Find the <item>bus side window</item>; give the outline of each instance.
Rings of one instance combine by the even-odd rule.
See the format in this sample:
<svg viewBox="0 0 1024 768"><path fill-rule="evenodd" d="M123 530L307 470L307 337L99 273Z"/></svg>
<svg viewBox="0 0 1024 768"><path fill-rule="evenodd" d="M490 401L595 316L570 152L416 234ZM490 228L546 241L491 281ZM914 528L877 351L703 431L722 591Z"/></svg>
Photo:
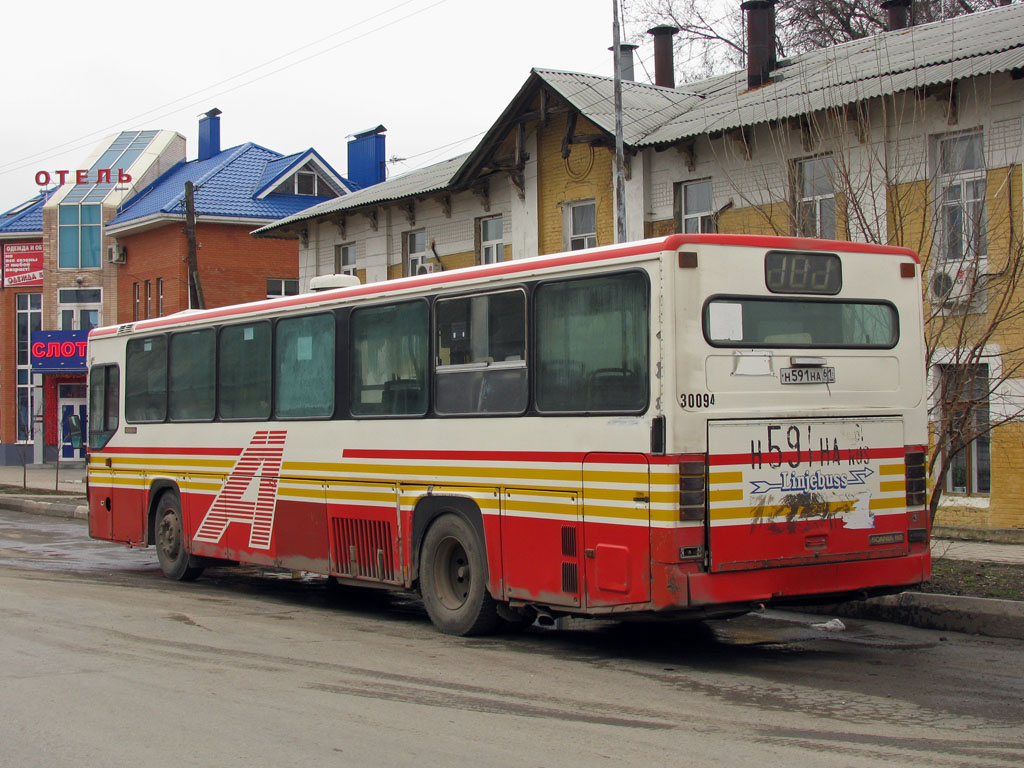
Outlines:
<svg viewBox="0 0 1024 768"><path fill-rule="evenodd" d="M525 411L528 399L528 386L526 364L526 297L522 290L514 290L481 295L439 300L435 305L435 326L437 358L434 381L435 393L435 409L439 414L456 415L480 413L517 414Z"/></svg>
<svg viewBox="0 0 1024 768"><path fill-rule="evenodd" d="M266 420L270 418L271 395L271 329L268 321L247 324L228 326L221 329L218 341L218 410L220 418L228 420Z"/></svg>
<svg viewBox="0 0 1024 768"><path fill-rule="evenodd" d="M536 387L536 406L541 413L638 412L647 407L649 384L649 302L647 280L641 272L630 272L590 278L572 279L544 283L538 287L535 300L538 373Z"/></svg>
<svg viewBox="0 0 1024 768"><path fill-rule="evenodd" d="M215 333L213 328L172 334L170 341L170 359L168 383L168 401L170 421L209 421L213 419L215 410Z"/></svg>
<svg viewBox="0 0 1024 768"><path fill-rule="evenodd" d="M131 422L164 422L167 414L167 340L164 335L144 338L133 338L128 341L126 350L125 403L126 421Z"/></svg>
<svg viewBox="0 0 1024 768"><path fill-rule="evenodd" d="M90 370L89 383L88 447L93 450L102 449L116 432L119 424L119 384L120 374L117 365L96 365Z"/></svg>
<svg viewBox="0 0 1024 768"><path fill-rule="evenodd" d="M279 320L275 330L275 402L274 415L279 418L329 418L334 414L335 382L335 340L336 324L333 314L319 314Z"/></svg>
<svg viewBox="0 0 1024 768"><path fill-rule="evenodd" d="M354 416L423 416L427 409L428 331L428 312L426 301L417 300L400 304L354 309L349 320L350 336L350 410Z"/></svg>

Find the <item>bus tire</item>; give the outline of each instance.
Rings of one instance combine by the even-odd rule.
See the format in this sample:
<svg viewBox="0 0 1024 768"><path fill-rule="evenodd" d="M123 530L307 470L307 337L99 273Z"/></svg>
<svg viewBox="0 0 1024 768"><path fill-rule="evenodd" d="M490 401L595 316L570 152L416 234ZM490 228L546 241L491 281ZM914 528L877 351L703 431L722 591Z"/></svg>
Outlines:
<svg viewBox="0 0 1024 768"><path fill-rule="evenodd" d="M177 492L168 490L162 494L157 502L155 532L155 541L160 567L166 577L178 581L193 581L201 575L204 569L196 558L190 556L185 545L182 521L180 498Z"/></svg>
<svg viewBox="0 0 1024 768"><path fill-rule="evenodd" d="M423 540L420 570L420 589L427 612L433 624L443 633L462 636L487 634L497 629L501 623L496 602L487 591L487 567L484 547L472 526L461 515L449 513L437 518L429 528Z"/></svg>

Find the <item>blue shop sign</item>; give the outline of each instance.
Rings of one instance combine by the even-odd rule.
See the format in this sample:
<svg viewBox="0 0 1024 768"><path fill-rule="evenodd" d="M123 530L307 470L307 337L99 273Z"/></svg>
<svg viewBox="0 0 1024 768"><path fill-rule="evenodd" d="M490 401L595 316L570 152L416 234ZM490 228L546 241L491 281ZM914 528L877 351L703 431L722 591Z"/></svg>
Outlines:
<svg viewBox="0 0 1024 768"><path fill-rule="evenodd" d="M31 366L33 374L60 373L84 373L87 369L87 341L88 331L80 330L70 331L34 331L31 336Z"/></svg>

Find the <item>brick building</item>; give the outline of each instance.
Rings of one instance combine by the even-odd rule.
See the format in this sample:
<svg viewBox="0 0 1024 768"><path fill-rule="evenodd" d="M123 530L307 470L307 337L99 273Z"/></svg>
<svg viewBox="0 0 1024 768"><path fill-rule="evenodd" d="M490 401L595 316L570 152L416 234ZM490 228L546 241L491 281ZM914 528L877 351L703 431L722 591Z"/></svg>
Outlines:
<svg viewBox="0 0 1024 768"><path fill-rule="evenodd" d="M747 70L675 87L672 61L656 61L657 84L622 82L626 177L624 197L627 240L682 231L795 235L899 244L921 253L926 287L930 418L935 438L932 481L945 489L935 522L989 527L1024 528L1024 331L1018 317L1024 294L1018 283L1024 263L1021 168L1024 160L1024 4L1015 4L917 27L901 27L897 12L890 32L776 61L772 40L748 40L752 55ZM421 271L612 243L615 233L613 79L578 73L535 69L473 151L282 220L256 234L299 238L301 280L341 268L372 282ZM763 16L747 27L755 36L774 29L774 1L743 4L747 12ZM948 426L972 424L958 445ZM656 56L671 57L671 44L656 47ZM673 29L659 26L651 34L672 36Z"/></svg>

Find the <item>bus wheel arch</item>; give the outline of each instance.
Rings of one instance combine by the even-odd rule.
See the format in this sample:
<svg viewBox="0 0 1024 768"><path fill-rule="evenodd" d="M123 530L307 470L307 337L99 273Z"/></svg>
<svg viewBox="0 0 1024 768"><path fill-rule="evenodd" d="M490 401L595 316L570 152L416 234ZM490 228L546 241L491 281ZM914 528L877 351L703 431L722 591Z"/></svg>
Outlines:
<svg viewBox="0 0 1024 768"><path fill-rule="evenodd" d="M168 491L178 496L180 509L180 490L174 481L167 479L156 479L151 485L149 490L148 499L145 544L151 545L156 543L157 511L161 496Z"/></svg>
<svg viewBox="0 0 1024 768"><path fill-rule="evenodd" d="M201 575L204 569L199 558L195 558L189 553L185 538L180 494L176 488L170 487L164 489L156 498L154 517L154 540L161 569L166 577L178 581L193 581Z"/></svg>
<svg viewBox="0 0 1024 768"><path fill-rule="evenodd" d="M432 622L441 632L461 636L485 634L496 630L502 623L494 597L490 593L485 539L481 512L471 500L456 498L424 499L417 507L414 523L414 551L421 595Z"/></svg>

